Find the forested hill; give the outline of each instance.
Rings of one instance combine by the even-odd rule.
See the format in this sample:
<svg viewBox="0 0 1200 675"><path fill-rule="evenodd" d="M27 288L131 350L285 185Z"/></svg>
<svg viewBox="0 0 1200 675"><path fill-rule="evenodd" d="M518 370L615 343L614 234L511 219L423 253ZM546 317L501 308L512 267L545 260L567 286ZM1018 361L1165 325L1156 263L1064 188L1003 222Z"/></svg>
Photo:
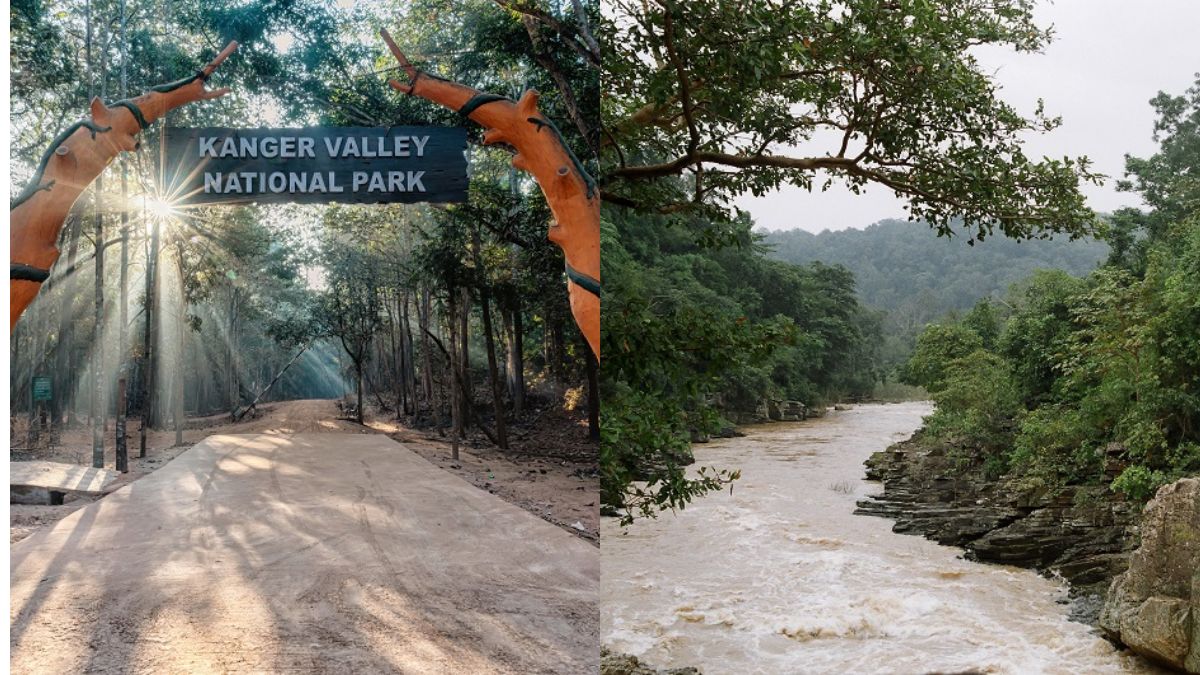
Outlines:
<svg viewBox="0 0 1200 675"><path fill-rule="evenodd" d="M861 230L824 231L817 235L801 230L766 232L765 243L771 247L770 257L797 264L815 261L843 265L854 274L859 295L865 304L890 311L908 310L911 318L922 322L936 319L951 310L966 311L982 297L1004 294L1012 284L1028 277L1036 269L1061 269L1076 277L1086 274L1108 255L1107 243L1090 239L1070 241L1065 237L1019 242L1000 235L968 247L965 237L936 237L934 231L922 223L888 219Z"/></svg>

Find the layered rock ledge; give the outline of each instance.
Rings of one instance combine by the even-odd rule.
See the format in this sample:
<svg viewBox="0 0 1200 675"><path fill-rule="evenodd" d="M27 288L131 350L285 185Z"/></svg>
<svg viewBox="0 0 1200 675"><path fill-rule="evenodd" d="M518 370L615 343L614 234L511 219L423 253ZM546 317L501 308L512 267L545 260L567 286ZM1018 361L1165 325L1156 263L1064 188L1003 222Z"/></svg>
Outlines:
<svg viewBox="0 0 1200 675"><path fill-rule="evenodd" d="M1131 528L1137 520L1137 508L1102 487L1032 488L1012 479L989 477L983 463L971 457L970 450L923 442L920 431L914 437L875 454L866 462L868 479L882 481L884 492L859 501L856 513L894 519L894 532L923 535L940 543L964 548L968 559L1031 568L1066 579L1071 585L1071 618L1095 625L1111 578L1125 570L1135 542Z"/></svg>

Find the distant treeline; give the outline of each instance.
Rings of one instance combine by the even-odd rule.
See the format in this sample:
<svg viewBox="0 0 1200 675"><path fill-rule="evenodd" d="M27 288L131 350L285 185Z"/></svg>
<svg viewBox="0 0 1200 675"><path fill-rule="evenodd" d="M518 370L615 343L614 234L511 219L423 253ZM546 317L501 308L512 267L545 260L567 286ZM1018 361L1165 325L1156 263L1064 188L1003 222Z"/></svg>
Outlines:
<svg viewBox="0 0 1200 675"><path fill-rule="evenodd" d="M954 313L966 312L982 298L1002 298L1012 286L1041 269L1059 269L1073 276L1084 276L1104 260L1110 251L1107 242L1089 238L1070 240L1066 235L1042 240L1017 241L1000 235L968 245L967 237L941 238L925 223L887 219L862 229L826 230L817 235L801 229L761 233L770 257L799 265L817 261L830 265L840 265L852 272L859 299L868 306L886 311L885 326L887 341L881 348L881 358L886 367L896 366L911 352L915 336L928 324Z"/></svg>

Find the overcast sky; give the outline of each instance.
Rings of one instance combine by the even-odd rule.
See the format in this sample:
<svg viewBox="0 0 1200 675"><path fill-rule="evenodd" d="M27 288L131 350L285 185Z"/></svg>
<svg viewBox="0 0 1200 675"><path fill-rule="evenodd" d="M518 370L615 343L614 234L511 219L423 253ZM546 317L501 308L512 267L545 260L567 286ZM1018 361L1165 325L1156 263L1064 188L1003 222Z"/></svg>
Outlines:
<svg viewBox="0 0 1200 675"><path fill-rule="evenodd" d="M1200 68L1200 0L1060 0L1055 3L1041 2L1036 13L1040 26L1054 25L1055 39L1042 54L1018 54L1010 50L991 49L976 53L984 67L995 73L1003 98L1024 113L1031 113L1039 97L1045 99L1047 114L1063 116L1063 125L1055 132L1030 137L1026 146L1029 157L1086 155L1093 160L1095 170L1114 178L1122 176L1125 153L1141 156L1152 154L1156 147L1151 137L1155 115L1147 102L1159 91L1180 95L1193 83ZM749 211L760 226L770 229L792 229L798 227L815 232L827 229L861 228L883 219L906 216L901 201L885 188L872 186L862 195L853 195L837 184L825 193L789 188L760 198L748 197L738 200L738 205ZM1101 186L1084 186L1090 205L1099 212L1141 203L1135 195L1117 192L1114 179Z"/></svg>

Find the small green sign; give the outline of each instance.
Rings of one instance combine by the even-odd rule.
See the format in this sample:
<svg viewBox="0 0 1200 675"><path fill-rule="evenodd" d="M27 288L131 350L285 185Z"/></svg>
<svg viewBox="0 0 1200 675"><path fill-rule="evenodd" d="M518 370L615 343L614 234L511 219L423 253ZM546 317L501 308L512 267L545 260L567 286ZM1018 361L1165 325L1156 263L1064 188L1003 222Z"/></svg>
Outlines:
<svg viewBox="0 0 1200 675"><path fill-rule="evenodd" d="M51 400L51 378L44 376L35 376L32 381L33 397L34 401L47 401Z"/></svg>

